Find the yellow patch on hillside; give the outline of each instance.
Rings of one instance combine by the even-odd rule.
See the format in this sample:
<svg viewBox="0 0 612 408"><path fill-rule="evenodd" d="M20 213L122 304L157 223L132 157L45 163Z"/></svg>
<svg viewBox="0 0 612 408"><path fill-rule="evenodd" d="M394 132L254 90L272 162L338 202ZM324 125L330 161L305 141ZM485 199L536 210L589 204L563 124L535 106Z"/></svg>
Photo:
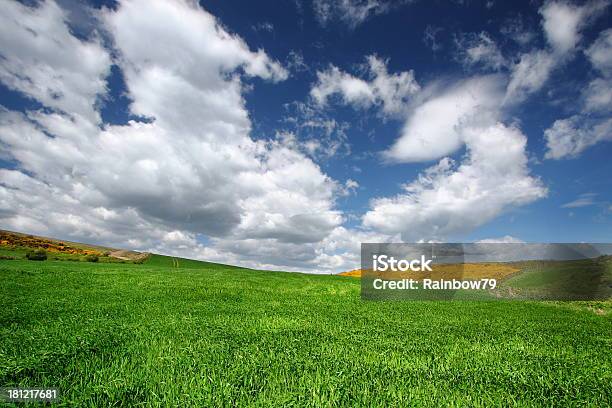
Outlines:
<svg viewBox="0 0 612 408"><path fill-rule="evenodd" d="M61 241L40 237L6 231L0 231L0 246L17 247L23 247L37 249L43 249L48 252L52 252L79 255L102 255L102 252L94 249L86 248L81 248L73 246Z"/></svg>
<svg viewBox="0 0 612 408"><path fill-rule="evenodd" d="M338 275L341 276L355 277L360 278L362 273L361 269L356 269L354 270L339 273Z"/></svg>
<svg viewBox="0 0 612 408"><path fill-rule="evenodd" d="M377 272L377 276L393 277L399 279L415 279L417 280L426 278L431 279L441 278L448 279L480 279L485 278L502 280L520 271L520 269L510 264L500 263L467 263L463 264L440 264L432 265L433 272ZM349 271L340 273L339 276L344 276L360 278L362 274L361 268Z"/></svg>

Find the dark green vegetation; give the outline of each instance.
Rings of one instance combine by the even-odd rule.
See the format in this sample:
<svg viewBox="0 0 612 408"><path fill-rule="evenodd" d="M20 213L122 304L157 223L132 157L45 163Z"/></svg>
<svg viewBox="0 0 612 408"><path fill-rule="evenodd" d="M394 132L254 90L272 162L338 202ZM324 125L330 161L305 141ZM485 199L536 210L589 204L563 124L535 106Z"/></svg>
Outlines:
<svg viewBox="0 0 612 408"><path fill-rule="evenodd" d="M611 406L612 400L612 322L608 302L581 303L491 302L364 302L359 299L359 279L257 271L153 255L142 264L9 260L0 261L0 386L58 387L63 394L61 406L115 406L358 406Z"/></svg>
<svg viewBox="0 0 612 408"><path fill-rule="evenodd" d="M443 278L450 285L453 278L460 278L470 281L477 281L484 277L497 279L495 289L482 290L458 289L428 290L427 288L418 290L374 290L374 280L380 277L378 273L367 272L362 275L363 298L378 300L491 300L499 299L510 300L544 300L587 301L612 299L612 255L594 258L558 261L548 260L535 260L507 263L493 263L471 264L471 270L465 275L446 276L442 275L431 277L434 281ZM407 277L390 273L384 278L398 281ZM511 274L499 273L502 268L510 268ZM480 273L480 277L474 274L474 269Z"/></svg>
<svg viewBox="0 0 612 408"><path fill-rule="evenodd" d="M26 253L26 257L28 260L32 260L41 261L47 260L47 255L46 251L41 249L36 249L38 250L33 250L29 251Z"/></svg>
<svg viewBox="0 0 612 408"><path fill-rule="evenodd" d="M586 299L590 298L603 299L612 298L612 256L601 256L593 259L564 261L536 261L517 263L517 266L521 268L521 273L505 281L503 287L512 288L516 295L539 297L553 297L559 299Z"/></svg>

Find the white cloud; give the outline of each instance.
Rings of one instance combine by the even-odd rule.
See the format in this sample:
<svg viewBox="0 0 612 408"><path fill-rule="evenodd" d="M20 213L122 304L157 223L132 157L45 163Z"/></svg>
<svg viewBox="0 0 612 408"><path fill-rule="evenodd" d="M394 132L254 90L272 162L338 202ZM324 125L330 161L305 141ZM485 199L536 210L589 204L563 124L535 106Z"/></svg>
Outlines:
<svg viewBox="0 0 612 408"><path fill-rule="evenodd" d="M310 94L319 105L325 105L330 97L335 94L339 94L342 98L342 102L362 107L369 107L374 103L375 99L374 93L370 86L366 81L344 72L332 65L328 70L321 72L317 72L317 84L311 89Z"/></svg>
<svg viewBox="0 0 612 408"><path fill-rule="evenodd" d="M347 196L355 193L359 187L359 183L358 182L350 178L345 181L343 189L341 194L345 196Z"/></svg>
<svg viewBox="0 0 612 408"><path fill-rule="evenodd" d="M485 32L477 33L463 34L455 38L455 44L458 50L458 60L467 67L478 66L482 66L489 69L498 70L505 66L506 62L495 41Z"/></svg>
<svg viewBox="0 0 612 408"><path fill-rule="evenodd" d="M608 6L608 1L593 1L578 7L563 1L549 1L542 6L539 11L543 18L542 24L550 49L536 49L522 55L512 69L510 81L507 88L505 102L511 104L523 101L527 96L540 90L548 80L556 67L567 62L572 56L581 39L581 31Z"/></svg>
<svg viewBox="0 0 612 408"><path fill-rule="evenodd" d="M436 84L429 87L422 93L432 95L419 106L415 108L407 120L400 136L389 150L384 152L384 157L388 160L396 162L414 162L429 161L451 154L461 147L464 142L462 131L467 123L475 123L484 119L489 120L494 119L498 115L498 111L503 92L503 82L501 76L491 75L462 81L440 92L434 89L440 86Z"/></svg>
<svg viewBox="0 0 612 408"><path fill-rule="evenodd" d="M324 26L335 20L341 21L346 24L351 28L354 28L372 16L387 13L395 7L399 6L408 2L407 0L394 1L386 0L314 0L313 5L315 16L320 24Z"/></svg>
<svg viewBox="0 0 612 408"><path fill-rule="evenodd" d="M4 2L0 27L0 79L4 84L37 100L49 108L80 117L75 119L98 123L100 119L94 107L97 95L105 92L106 84L104 78L110 73L110 58L108 52L101 45L99 39L95 37L90 41L80 41L71 34L67 24L67 13L53 2L45 1L37 8L31 8L16 2Z"/></svg>
<svg viewBox="0 0 612 408"><path fill-rule="evenodd" d="M602 74L607 77L612 76L612 28L601 32L598 38L585 52L593 66Z"/></svg>
<svg viewBox="0 0 612 408"><path fill-rule="evenodd" d="M214 245L208 246L196 243L190 246L170 245L165 242L163 246L150 248L152 252L159 252L163 249L165 253L177 256L196 257L216 262L235 264L237 259L235 254L240 254L239 264L246 267L264 269L278 269L278 265L283 265L283 270L290 271L308 271L316 273L340 272L357 268L360 264L360 246L362 242L399 242L399 236L390 236L358 229L349 229L340 226L336 228L324 239L318 243L295 244L288 242L278 242L267 239L227 240L214 238Z"/></svg>
<svg viewBox="0 0 612 408"><path fill-rule="evenodd" d="M586 112L607 112L612 110L612 78L596 78L590 82L583 92L585 107Z"/></svg>
<svg viewBox="0 0 612 408"><path fill-rule="evenodd" d="M512 243L510 244L519 243L524 243L526 242L520 239L509 235L505 235L505 236L497 238L491 238L479 240L474 243L481 244L494 244L501 243L505 244Z"/></svg>
<svg viewBox="0 0 612 408"><path fill-rule="evenodd" d="M587 148L601 141L612 140L612 118L599 121L590 120L582 115L576 115L569 118L555 121L551 127L544 132L544 134L547 144L547 151L544 158L552 159L574 158Z"/></svg>
<svg viewBox="0 0 612 408"><path fill-rule="evenodd" d="M540 181L529 174L525 149L526 138L518 129L501 124L505 79L503 75L490 75L466 79L449 86L435 82L411 97L397 116L407 118L403 131L391 148L383 153L386 159L395 162L419 162L441 159L438 164L426 170L414 181L405 185L404 191L396 196L372 200L370 209L362 218L363 227L390 236L401 235L402 240L410 242L418 240L442 239L469 231L489 221L510 208L526 204L545 196L547 191ZM349 77L362 82L350 92L346 90L342 71L330 71L329 77L320 78L311 95L323 105L332 94L339 93L343 102L360 109L372 105L374 100L372 89L364 79ZM458 150L464 145L468 150L462 163L457 164L447 156Z"/></svg>
<svg viewBox="0 0 612 408"><path fill-rule="evenodd" d="M395 116L400 115L404 112L411 97L421 89L414 77L413 71L406 71L389 75L387 68L387 62L373 55L366 57L367 63L368 80L364 80L347 73L332 65L328 70L317 72L317 83L311 88L310 95L318 106L325 106L330 98L337 95L341 98L341 102L361 109L365 109L375 106L379 107L382 114L388 116Z"/></svg>
<svg viewBox="0 0 612 408"><path fill-rule="evenodd" d="M344 227L337 227L323 242L323 247L318 251L319 255L316 262L321 262L334 264L338 264L336 270L344 271L357 268L360 264L360 258L361 244L369 242L401 242L401 238L398 234L394 235L386 235L378 232L356 229L348 229Z"/></svg>
<svg viewBox="0 0 612 408"><path fill-rule="evenodd" d="M10 2L8 12L0 14L0 26L10 31L9 40L2 36L2 81L49 108L21 113L4 110L0 112L0 139L9 157L17 163L17 169L0 171L0 219L7 228L122 247L136 247L242 264L262 265L267 267L322 270L315 260L325 254L325 241L342 223L342 214L334 208L335 197L345 188L324 174L312 160L283 140L253 140L250 136L251 125L242 94L244 77L257 76L274 82L287 78L287 71L262 50L251 51L243 40L222 28L212 16L191 2L126 0L113 9L102 9L99 20L112 42L116 61L124 75L132 114L152 119L120 125L100 124L97 98L106 94L105 76L110 69L109 53L95 37L87 41L71 35L62 12L53 2L44 2L37 9ZM197 241L203 233L208 244Z"/></svg>
<svg viewBox="0 0 612 408"><path fill-rule="evenodd" d="M561 208L577 208L594 205L595 203L594 199L598 195L594 193L584 193L586 194L581 194L577 199L562 205Z"/></svg>
<svg viewBox="0 0 612 408"><path fill-rule="evenodd" d="M506 96L506 100L510 102L518 102L522 101L530 94L539 90L549 78L553 69L558 61L556 57L551 53L545 50L538 50L528 53L522 54L518 63L516 63L512 69L511 77L507 89Z"/></svg>
<svg viewBox="0 0 612 408"><path fill-rule="evenodd" d="M547 39L549 43L557 54L563 54L573 50L581 39L581 29L594 17L601 13L610 4L606 1L592 1L580 6L576 6L564 1L549 1L540 9L540 13L543 17L542 25Z"/></svg>
<svg viewBox="0 0 612 408"><path fill-rule="evenodd" d="M349 178L343 185L328 177L312 159L346 149L345 125L320 114L301 117L298 132L281 131L273 139L254 140L244 98L245 78L256 76L273 82L287 79L288 70L262 50L253 50L239 37L220 26L214 17L190 1L124 0L114 9L102 9L96 23L112 43L104 46L93 29L86 41L71 34L63 11L49 0L34 8L11 2L0 16L0 81L42 104L46 108L22 113L0 110L0 141L17 170L0 170L0 221L9 228L122 247L126 246L222 262L274 269L325 271L351 269L358 264L359 242L373 241L438 239L469 231L513 207L533 202L547 193L541 182L528 173L524 135L515 127L502 124L503 76L477 76L448 87L438 82L421 90L412 71L389 74L386 61L370 55L361 76L350 75L333 66L318 74L318 81L311 91L312 100L322 108L334 98L359 109L377 108L382 118L394 117L406 120L401 136L385 156L399 162L439 160L394 197L376 199L363 219L363 230L342 228L344 215L334 207L337 196L356 191L359 183ZM577 23L574 37L559 32L548 34L552 49L526 54L513 71L514 93L534 93L546 79L555 64L549 60L555 51L578 45L581 23ZM107 94L105 78L115 62L125 77L131 114L150 119L121 125L101 123L98 100ZM317 1L327 20L339 18L354 25L391 7L380 1ZM467 62L499 67L501 55L486 35L466 47ZM456 162L448 156L465 146L467 154ZM601 61L597 46L588 52L593 61ZM304 68L297 57L292 57L294 72ZM567 155L582 148L569 146Z"/></svg>
<svg viewBox="0 0 612 408"><path fill-rule="evenodd" d="M601 32L597 40L584 52L593 66L601 76L591 81L584 91L583 94L585 101L585 110L589 112L612 112L612 28Z"/></svg>
<svg viewBox="0 0 612 408"><path fill-rule="evenodd" d="M420 86L415 80L413 71L405 71L394 74L389 74L387 70L387 62L372 55L367 57L367 60L370 71L370 85L377 98L379 104L381 104L383 114L388 115L397 115L403 113L406 105L412 96L420 90Z"/></svg>
<svg viewBox="0 0 612 408"><path fill-rule="evenodd" d="M612 28L602 32L597 39L585 52L592 65L601 76L594 79L585 87L582 93L584 103L581 112L568 118L555 121L544 133L547 144L547 150L545 157L551 159L575 158L583 151L599 142L612 140L612 95Z"/></svg>
<svg viewBox="0 0 612 408"><path fill-rule="evenodd" d="M355 189L359 187L359 183L356 181L351 179L347 179L345 183L345 186L350 189Z"/></svg>
<svg viewBox="0 0 612 408"><path fill-rule="evenodd" d="M465 233L488 222L509 208L526 204L545 196L548 192L539 180L529 175L525 150L526 138L518 129L497 123L488 126L468 124L462 126L461 134L467 149L467 154L463 162L458 165L447 156L419 175L418 179L404 186L404 191L395 197L374 199L371 204L372 208L364 215L363 224L387 234L400 233L403 240L408 242L423 239L445 239L453 235Z"/></svg>

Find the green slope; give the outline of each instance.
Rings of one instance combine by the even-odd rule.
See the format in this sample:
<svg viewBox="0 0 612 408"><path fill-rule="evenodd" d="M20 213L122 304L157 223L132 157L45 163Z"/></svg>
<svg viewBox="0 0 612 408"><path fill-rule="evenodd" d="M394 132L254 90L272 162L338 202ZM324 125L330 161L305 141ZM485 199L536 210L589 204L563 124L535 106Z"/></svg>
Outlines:
<svg viewBox="0 0 612 408"><path fill-rule="evenodd" d="M153 254L151 254L143 263L149 266L185 269L218 269L220 268L225 270L238 269L245 269L235 266L222 264L175 257Z"/></svg>
<svg viewBox="0 0 612 408"><path fill-rule="evenodd" d="M612 321L609 314L595 314L587 307L608 308L610 303L462 302L361 302L358 279L256 271L213 264L179 260L179 268L173 268L171 258L154 257L146 264L100 264L54 261L0 261L0 385L58 387L63 394L61 406L351 406L610 406L612 402Z"/></svg>
<svg viewBox="0 0 612 408"><path fill-rule="evenodd" d="M583 299L592 296L603 299L612 297L612 259L608 257L601 257L594 260L548 261L541 261L523 262L521 267L522 271L504 282L502 286L511 287L516 292L527 294L531 293L535 294L542 293L552 293L558 298L574 299L578 297Z"/></svg>

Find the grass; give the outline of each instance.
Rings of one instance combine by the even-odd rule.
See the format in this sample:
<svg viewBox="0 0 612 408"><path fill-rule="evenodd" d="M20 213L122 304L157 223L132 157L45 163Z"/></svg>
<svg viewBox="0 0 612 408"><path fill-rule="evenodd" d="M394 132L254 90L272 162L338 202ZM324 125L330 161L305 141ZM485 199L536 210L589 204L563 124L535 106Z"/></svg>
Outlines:
<svg viewBox="0 0 612 408"><path fill-rule="evenodd" d="M8 260L0 261L0 386L58 387L62 395L61 406L357 406L612 406L612 317L595 313L591 304L578 302L363 302L359 295L359 280L354 278L253 271L224 265L153 256L143 264L133 264ZM599 302L597 307L609 307L609 302Z"/></svg>
<svg viewBox="0 0 612 408"><path fill-rule="evenodd" d="M504 286L511 287L516 291L526 293L530 292L548 294L545 292L568 299L579 297L583 298L594 295L599 298L610 298L612 294L612 260L600 260L602 261L584 260L560 261L541 261L525 263L522 273L516 275L504 282Z"/></svg>

